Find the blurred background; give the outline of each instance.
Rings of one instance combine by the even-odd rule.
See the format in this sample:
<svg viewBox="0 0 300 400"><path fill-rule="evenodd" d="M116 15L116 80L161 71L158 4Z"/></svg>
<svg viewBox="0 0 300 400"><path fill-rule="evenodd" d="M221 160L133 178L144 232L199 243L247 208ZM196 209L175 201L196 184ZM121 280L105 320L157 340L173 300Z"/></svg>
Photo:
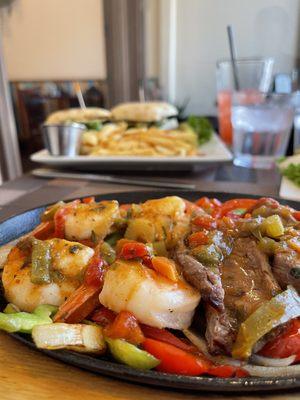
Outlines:
<svg viewBox="0 0 300 400"><path fill-rule="evenodd" d="M236 0L44 0L0 0L1 37L3 50L2 65L8 80L16 123L17 136L20 146L23 169L31 168L28 159L29 154L43 147L39 127L48 114L56 110L79 106L73 84L79 81L87 106L110 107L122 101L164 99L176 105L187 114L192 113L210 116L216 115L216 83L215 68L217 60L229 57L226 29L227 24L234 26L239 58L244 57L266 56L274 58L274 74L288 74L299 65L300 33L300 2L296 0L253 0L248 2ZM2 118L2 132L4 127Z"/></svg>

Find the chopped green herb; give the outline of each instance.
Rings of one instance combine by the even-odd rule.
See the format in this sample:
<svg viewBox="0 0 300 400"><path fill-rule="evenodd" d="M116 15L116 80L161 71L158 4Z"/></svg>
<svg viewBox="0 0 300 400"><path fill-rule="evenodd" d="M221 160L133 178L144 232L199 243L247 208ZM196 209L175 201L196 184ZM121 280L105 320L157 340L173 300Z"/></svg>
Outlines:
<svg viewBox="0 0 300 400"><path fill-rule="evenodd" d="M286 177L296 184L296 185L300 186L300 164L296 164L292 163L285 168L281 171L282 175Z"/></svg>

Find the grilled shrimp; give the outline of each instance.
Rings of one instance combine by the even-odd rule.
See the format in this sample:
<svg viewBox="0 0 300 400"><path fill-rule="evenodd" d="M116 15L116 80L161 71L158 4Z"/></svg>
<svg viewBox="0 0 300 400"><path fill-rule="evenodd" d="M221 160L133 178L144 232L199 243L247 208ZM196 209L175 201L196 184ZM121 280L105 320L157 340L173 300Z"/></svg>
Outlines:
<svg viewBox="0 0 300 400"><path fill-rule="evenodd" d="M117 201L103 201L99 203L79 204L69 213L65 217L65 237L69 240L81 240L90 239L94 234L99 241L111 232L111 229L116 219L120 217L119 210L119 206Z"/></svg>
<svg viewBox="0 0 300 400"><path fill-rule="evenodd" d="M183 280L177 282L173 282L165 278L154 271L147 268L137 261L131 261L117 260L106 273L104 280L104 285L99 297L100 303L113 311L118 312L125 310L131 311L140 322L156 327L163 328L183 329L189 327L196 307L200 300L200 294Z"/></svg>
<svg viewBox="0 0 300 400"><path fill-rule="evenodd" d="M32 283L31 278L31 256L30 251L25 251L17 246L12 249L5 263L2 278L6 299L18 306L21 310L31 312L40 304L50 304L58 306L65 301L81 283L87 265L89 260L94 254L94 250L81 244L61 239L51 239L47 241L50 245L52 279L51 283L41 284Z"/></svg>
<svg viewBox="0 0 300 400"><path fill-rule="evenodd" d="M125 235L126 238L145 242L166 241L167 247L172 248L177 241L184 236L185 236L189 228L189 218L185 213L185 208L186 208L184 200L176 196L170 196L159 199L149 200L142 204L132 206L131 215Z"/></svg>

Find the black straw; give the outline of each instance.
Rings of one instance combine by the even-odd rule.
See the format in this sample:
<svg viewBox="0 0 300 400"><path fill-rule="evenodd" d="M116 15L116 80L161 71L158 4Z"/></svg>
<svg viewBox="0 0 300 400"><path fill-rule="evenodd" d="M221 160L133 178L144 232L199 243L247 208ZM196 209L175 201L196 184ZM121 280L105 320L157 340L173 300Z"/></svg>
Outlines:
<svg viewBox="0 0 300 400"><path fill-rule="evenodd" d="M233 73L234 83L234 87L237 92L240 88L238 76L236 61L236 51L233 34L232 26L228 24L227 29L228 39L229 43L230 53L231 60Z"/></svg>

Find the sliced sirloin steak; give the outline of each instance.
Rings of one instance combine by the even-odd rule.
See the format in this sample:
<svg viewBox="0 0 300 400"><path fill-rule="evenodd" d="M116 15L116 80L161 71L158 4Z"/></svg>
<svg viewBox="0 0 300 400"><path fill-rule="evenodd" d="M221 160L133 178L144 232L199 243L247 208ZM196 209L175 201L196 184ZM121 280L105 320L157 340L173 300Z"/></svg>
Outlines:
<svg viewBox="0 0 300 400"><path fill-rule="evenodd" d="M206 337L210 346L211 351L217 352L219 347L225 349L226 353L230 351L240 325L246 319L263 303L269 300L281 291L280 288L273 275L266 255L260 251L254 239L248 238L237 238L234 244L231 254L225 258L221 266L221 275L222 283L225 293L224 299L225 313L218 316L211 309L207 309L207 326Z"/></svg>
<svg viewBox="0 0 300 400"><path fill-rule="evenodd" d="M299 253L292 249L286 248L275 252L273 263L273 273L278 282L282 289L286 289L287 285L292 285L300 294L300 258Z"/></svg>
<svg viewBox="0 0 300 400"><path fill-rule="evenodd" d="M176 249L175 256L182 269L183 275L187 282L189 282L194 288L198 289L204 301L212 305L217 309L224 310L224 290L222 286L221 279L220 275L216 272L212 271L210 267L204 265L200 262L190 255L188 249L182 244Z"/></svg>
<svg viewBox="0 0 300 400"><path fill-rule="evenodd" d="M206 336L210 351L214 353L225 352L229 353L236 336L238 328L243 321L264 302L269 300L281 290L273 275L266 255L260 251L254 239L250 238L237 238L234 243L231 254L224 259L220 266L220 275L212 272L210 267L204 265L188 254L187 249L177 249L176 256L181 267L186 280L199 290L206 305L206 319L207 323Z"/></svg>

